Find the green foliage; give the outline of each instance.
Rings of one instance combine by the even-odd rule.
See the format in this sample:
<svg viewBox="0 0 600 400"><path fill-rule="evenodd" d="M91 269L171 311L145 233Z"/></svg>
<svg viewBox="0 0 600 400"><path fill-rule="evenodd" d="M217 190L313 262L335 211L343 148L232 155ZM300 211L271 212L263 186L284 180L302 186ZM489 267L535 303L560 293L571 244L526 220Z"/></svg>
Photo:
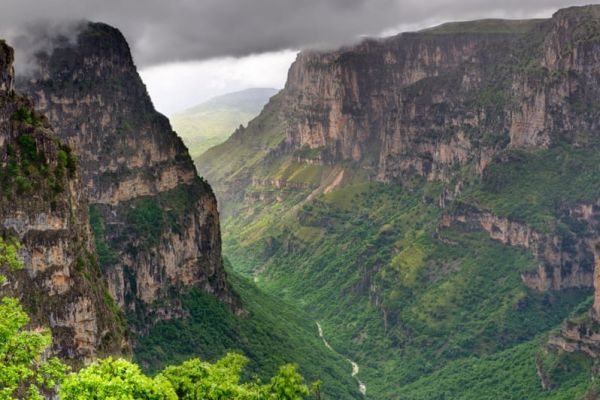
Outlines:
<svg viewBox="0 0 600 400"><path fill-rule="evenodd" d="M19 107L11 116L11 120L16 121L23 122L29 125L35 126L39 125L41 121L39 117L30 108L24 107Z"/></svg>
<svg viewBox="0 0 600 400"><path fill-rule="evenodd" d="M53 390L67 371L67 367L54 357L46 359L42 356L50 346L52 341L50 332L46 330L38 330L30 331L25 329L29 319L16 299L4 297L0 302L0 399L24 398L29 399L42 399L40 390Z"/></svg>
<svg viewBox="0 0 600 400"><path fill-rule="evenodd" d="M112 358L107 358L68 376L61 385L59 395L62 400L96 400L123 399L158 400L174 400L178 399L170 383L160 375L154 378L147 377L141 371L138 366L122 359L113 360Z"/></svg>
<svg viewBox="0 0 600 400"><path fill-rule="evenodd" d="M90 223L94 236L96 251L101 266L106 267L118 261L118 253L110 247L106 240L106 229L103 217L102 216L101 210L99 205L91 204L89 209Z"/></svg>
<svg viewBox="0 0 600 400"><path fill-rule="evenodd" d="M307 159L315 159L320 157L325 150L325 147L310 148L307 144L301 148L293 152L294 156Z"/></svg>
<svg viewBox="0 0 600 400"><path fill-rule="evenodd" d="M8 161L4 168L0 168L0 184L6 196L23 195L28 194L35 190L45 194L48 199L65 191L66 179L75 177L77 162L76 158L69 147L64 145L58 145L55 164L49 162L43 148L39 146L38 142L43 136L36 133L23 133L17 137L16 143L8 143L6 147L8 157Z"/></svg>
<svg viewBox="0 0 600 400"><path fill-rule="evenodd" d="M497 215L525 222L542 231L546 231L555 224L558 211L562 206L579 202L590 202L600 196L600 152L591 148L577 148L563 146L545 150L525 151L510 151L486 168L481 184L471 186L460 196L460 200L490 211Z"/></svg>
<svg viewBox="0 0 600 400"><path fill-rule="evenodd" d="M57 174L57 178L63 176L65 169L68 173L70 178L74 178L77 167L77 160L70 147L66 146L61 146L58 152L57 158L58 162L57 168L55 174Z"/></svg>
<svg viewBox="0 0 600 400"><path fill-rule="evenodd" d="M589 371L580 371L550 390L543 390L536 372L536 358L540 348L546 342L543 336L492 355L481 357L469 357L451 362L431 375L425 376L407 385L400 386L397 390L395 398L415 400L448 399L473 400L520 400L524 399L533 400L539 399L568 400L580 399L589 385Z"/></svg>
<svg viewBox="0 0 600 400"><path fill-rule="evenodd" d="M164 222L164 218L163 211L156 198L149 197L136 200L131 206L126 215L127 223L128 228L132 230L136 236L145 239L144 243L148 248L155 247L159 242L163 230Z"/></svg>
<svg viewBox="0 0 600 400"><path fill-rule="evenodd" d="M32 182L28 179L26 177L20 176L15 177L15 182L17 186L17 193L20 194L24 194L32 190L33 186Z"/></svg>
<svg viewBox="0 0 600 400"><path fill-rule="evenodd" d="M95 363L79 372L68 375L61 385L59 395L62 400L102 400L123 399L158 400L217 400L226 399L249 400L301 400L310 394L310 390L293 365L282 366L276 375L266 384L262 384L258 381L241 382L241 374L247 362L246 358L237 354L228 354L222 359L213 364L196 359L189 360L178 366L170 366L153 378L144 375L137 365L122 359L114 360L110 358Z"/></svg>
<svg viewBox="0 0 600 400"><path fill-rule="evenodd" d="M32 136L27 134L22 134L17 140L18 143L24 157L31 160L37 158L37 146L35 140Z"/></svg>
<svg viewBox="0 0 600 400"><path fill-rule="evenodd" d="M41 400L43 391L53 391L67 371L67 367L54 357L47 358L43 356L51 344L51 335L49 331L40 329L34 330L26 330L29 319L17 299L5 297L0 300L0 399L5 400L16 398L36 400ZM22 267L22 263L17 257L18 245L14 243L8 243L0 238L0 266L14 270ZM0 280L4 281L5 277L0 274Z"/></svg>
<svg viewBox="0 0 600 400"><path fill-rule="evenodd" d="M186 361L181 366L168 367L159 375L165 378L171 383L177 394L179 399L186 400L216 400L223 399L256 400L264 399L283 400L301 400L310 394L309 388L305 385L302 376L296 372L296 367L292 365L282 366L268 384L262 385L258 382L241 383L241 374L248 360L239 354L228 354L213 365L196 359Z"/></svg>
<svg viewBox="0 0 600 400"><path fill-rule="evenodd" d="M9 269L13 271L19 269L23 268L23 263L17 256L20 245L17 241L13 240L9 240L7 241L0 236L0 267ZM4 275L0 274L0 284L4 282L6 278Z"/></svg>
<svg viewBox="0 0 600 400"><path fill-rule="evenodd" d="M248 315L239 317L232 314L228 308L213 297L198 290L192 290L181 295L182 305L190 317L158 322L147 335L138 337L134 353L137 361L151 372L158 372L164 365L180 363L191 356L199 356L204 359L215 360L232 350L249 356L249 371L266 380L277 372L280 364L297 363L306 379L322 381L323 398L342 399L359 397L355 383L350 376L350 365L327 349L317 335L314 322L303 312L261 292L252 283L228 269L228 280L235 291L240 296Z"/></svg>

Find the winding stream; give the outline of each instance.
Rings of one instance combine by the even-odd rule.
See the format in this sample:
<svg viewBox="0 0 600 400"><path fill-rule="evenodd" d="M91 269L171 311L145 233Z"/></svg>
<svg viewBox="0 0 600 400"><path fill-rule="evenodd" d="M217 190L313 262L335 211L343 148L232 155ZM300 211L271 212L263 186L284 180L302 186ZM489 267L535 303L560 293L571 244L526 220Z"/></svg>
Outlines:
<svg viewBox="0 0 600 400"><path fill-rule="evenodd" d="M326 347L331 351L336 353L342 357L350 363L352 367L351 377L355 379L359 386L359 390L362 395L366 397L366 385L356 376L359 372L359 366L357 363L346 357L345 357L332 348L330 344L327 341L324 336L323 330L319 322L316 322L317 327L319 336L323 341Z"/></svg>

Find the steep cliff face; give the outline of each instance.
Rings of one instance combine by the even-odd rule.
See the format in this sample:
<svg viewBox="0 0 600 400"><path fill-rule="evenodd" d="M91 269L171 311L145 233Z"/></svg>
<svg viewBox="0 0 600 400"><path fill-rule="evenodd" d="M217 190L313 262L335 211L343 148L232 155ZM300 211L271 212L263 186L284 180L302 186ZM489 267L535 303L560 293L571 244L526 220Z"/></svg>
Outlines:
<svg viewBox="0 0 600 400"><path fill-rule="evenodd" d="M38 54L37 67L31 76L20 77L18 87L35 98L38 110L47 114L51 122L58 128L62 139L76 151L80 161L86 196L91 204L91 217L102 267L108 279L110 292L125 311L137 315L143 320L153 311L158 319L174 317L179 313L174 294L183 287L195 286L232 305L235 301L226 284L221 255L221 243L217 205L210 186L196 175L195 169L184 145L172 130L166 117L156 112L133 63L127 43L119 31L104 24L86 23L81 26L74 43L59 38L50 54Z"/></svg>
<svg viewBox="0 0 600 400"><path fill-rule="evenodd" d="M288 82L284 91L286 95L285 118L289 125L286 132L288 143L294 148L321 149L330 160L341 161L366 162L376 168L378 179L387 180L408 173L436 177L444 167L457 163L464 163L474 157L485 157L481 153L486 149L475 145L469 135L476 126L484 123L485 115L478 109L469 106L474 99L471 94L487 84L484 78L502 53L507 52L518 36L509 34L468 35L405 34L382 41L367 41L356 47L331 53L301 53L290 70Z"/></svg>
<svg viewBox="0 0 600 400"><path fill-rule="evenodd" d="M377 179L385 181L400 180L412 175L424 176L430 179L448 178L452 166L475 163L480 173L495 152L506 147L548 147L562 140L577 144L591 140L590 134L598 128L596 113L598 54L600 43L597 39L598 8L560 10L551 20L536 20L499 30L493 23L477 32L449 32L443 28L405 34L379 41L369 40L355 47L325 53L315 52L301 53L291 68L285 90L283 110L288 144L294 149L308 148L321 150L330 160L364 162L375 168Z"/></svg>
<svg viewBox="0 0 600 400"><path fill-rule="evenodd" d="M0 188L0 232L6 238L14 238L23 244L18 254L24 261L25 269L9 274L8 284L1 291L19 298L28 310L34 323L51 327L54 338L53 351L73 364L89 361L99 355L120 354L128 349L126 330L122 316L109 295L96 258L88 217L88 203L82 192L76 158L69 147L60 142L45 116L34 111L32 101L14 92L13 85L13 50L1 41L0 46Z"/></svg>

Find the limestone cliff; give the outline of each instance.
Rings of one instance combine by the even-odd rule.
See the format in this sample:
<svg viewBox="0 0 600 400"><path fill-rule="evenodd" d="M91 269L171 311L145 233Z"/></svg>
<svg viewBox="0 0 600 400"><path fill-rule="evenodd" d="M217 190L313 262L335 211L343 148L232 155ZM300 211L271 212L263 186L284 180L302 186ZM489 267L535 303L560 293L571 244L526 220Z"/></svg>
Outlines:
<svg viewBox="0 0 600 400"><path fill-rule="evenodd" d="M283 117L286 122L287 145L293 149L315 149L326 155L329 160L365 163L374 168L377 179L384 181L402 180L415 174L432 179L447 179L453 166L474 163L480 173L495 153L504 148L547 147L562 141L580 145L594 140L592 133L598 129L596 100L600 90L596 82L600 61L597 56L600 46L597 34L600 8L592 7L560 10L549 20L534 20L498 26L499 22L490 21L478 31L438 28L415 33L407 33L383 40L368 40L356 46L332 52L303 52L291 67L284 91Z"/></svg>
<svg viewBox="0 0 600 400"><path fill-rule="evenodd" d="M47 114L51 122L58 128L61 138L77 152L81 166L85 193L91 205L91 217L102 268L108 280L110 292L128 314L138 316L137 321L145 324L157 319L180 315L176 294L182 288L194 285L232 305L235 301L226 284L221 255L221 240L216 200L209 185L197 176L193 164L183 143L172 130L166 117L156 112L135 67L126 41L119 31L107 25L96 23L83 23L74 42L58 38L51 53L40 53L37 57L37 67L32 74L18 80L18 87L35 98L37 109Z"/></svg>
<svg viewBox="0 0 600 400"><path fill-rule="evenodd" d="M88 203L82 193L76 158L69 147L60 142L45 116L33 111L33 101L16 93L13 87L13 50L0 41L0 234L9 240L16 239L23 244L18 254L24 261L24 270L8 274L8 284L2 288L2 294L19 297L32 318L32 324L51 327L54 338L53 351L72 364L80 364L101 355L122 353L128 349L126 330L122 316L109 295L96 258L88 217Z"/></svg>

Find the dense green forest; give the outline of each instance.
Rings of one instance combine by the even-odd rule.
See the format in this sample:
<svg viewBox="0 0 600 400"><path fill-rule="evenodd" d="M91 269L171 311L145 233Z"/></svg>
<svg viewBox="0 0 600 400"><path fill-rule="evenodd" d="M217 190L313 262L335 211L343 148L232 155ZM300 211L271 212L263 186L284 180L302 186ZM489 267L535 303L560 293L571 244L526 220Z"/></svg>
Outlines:
<svg viewBox="0 0 600 400"><path fill-rule="evenodd" d="M257 284L266 291L279 294L322 321L332 345L361 364L361 377L368 385L369 393L378 398L444 398L453 392L452 398L524 398L569 398L587 391L590 362L583 357L566 358L568 375L555 391L543 391L536 373L536 358L551 330L558 329L564 319L575 313L587 313L591 291L574 289L560 294L536 292L523 286L520 273L536 268L535 262L526 250L507 246L491 240L485 234L456 228L438 229L440 209L421 200L435 193L437 187L417 181L412 188L401 188L378 184L351 185L317 198L300 208L298 214L279 222L273 212L268 209L252 223L239 217L226 219L226 249L234 264L247 274L254 274L253 266L262 265ZM361 281L368 266L379 266L373 273L373 283L377 288L377 307L369 298L369 288ZM258 252L248 250L259 243L242 242L242 238L262 238L269 245ZM246 213L254 218L260 211L246 209ZM260 236L251 229L260 229Z"/></svg>
<svg viewBox="0 0 600 400"><path fill-rule="evenodd" d="M231 269L229 264L228 277L235 291L239 294L247 315L240 317L233 315L227 307L209 295L193 289L182 296L183 309L190 315L185 318L158 322L147 334L138 338L135 351L135 360L151 373L161 369L164 365L178 363L194 355L210 360L217 360L229 351L237 351L247 356L250 361L247 375L257 375L264 379L275 373L281 364L292 362L299 365L301 373L309 380L322 382L321 386L323 398L355 398L359 395L356 383L350 376L351 367L348 362L326 348L318 337L315 322L303 311L259 290L253 283Z"/></svg>

